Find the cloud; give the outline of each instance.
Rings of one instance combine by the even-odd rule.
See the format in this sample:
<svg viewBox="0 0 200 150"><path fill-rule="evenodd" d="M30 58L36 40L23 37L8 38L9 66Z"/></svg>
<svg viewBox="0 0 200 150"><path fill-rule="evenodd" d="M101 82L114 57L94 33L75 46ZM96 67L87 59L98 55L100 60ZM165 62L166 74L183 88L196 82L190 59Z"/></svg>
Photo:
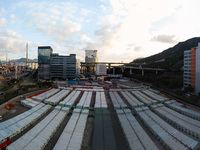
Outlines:
<svg viewBox="0 0 200 150"><path fill-rule="evenodd" d="M7 29L6 31L0 32L0 54L1 52L0 60L5 59L6 52L6 50L9 56L13 56L14 58L18 58L25 57L25 53L26 45L27 41L29 43L30 53L31 54L30 56L31 58L35 58L36 56L36 54L31 51L35 51L36 47L40 43L35 43L24 39L22 35L21 35L16 32ZM32 48L34 47L35 49Z"/></svg>
<svg viewBox="0 0 200 150"><path fill-rule="evenodd" d="M0 16L4 16L6 13L6 12L5 8L1 8L0 11Z"/></svg>
<svg viewBox="0 0 200 150"><path fill-rule="evenodd" d="M173 38L175 38L175 35L160 35L156 36L150 40L164 43L167 43L174 44L178 42L179 41L177 41Z"/></svg>
<svg viewBox="0 0 200 150"><path fill-rule="evenodd" d="M3 37L7 37L12 38L21 39L22 37L22 35L20 35L14 31L7 29L7 30L0 32L1 36Z"/></svg>
<svg viewBox="0 0 200 150"><path fill-rule="evenodd" d="M5 26L6 24L6 19L4 18L0 18L0 26L1 28Z"/></svg>

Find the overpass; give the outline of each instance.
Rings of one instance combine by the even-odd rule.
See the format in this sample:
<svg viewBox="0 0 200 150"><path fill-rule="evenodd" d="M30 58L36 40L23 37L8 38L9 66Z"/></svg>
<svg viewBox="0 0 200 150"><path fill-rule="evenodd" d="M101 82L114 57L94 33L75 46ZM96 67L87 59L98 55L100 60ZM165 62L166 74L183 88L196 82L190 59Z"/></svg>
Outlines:
<svg viewBox="0 0 200 150"><path fill-rule="evenodd" d="M130 63L113 62L81 62L81 73L84 73L88 71L87 68L90 67L93 69L93 72L97 64L107 64L108 66L109 73L110 71L112 66L110 65L126 65Z"/></svg>
<svg viewBox="0 0 200 150"><path fill-rule="evenodd" d="M155 71L156 75L158 72L159 71L166 71L166 69L154 68L147 68L139 67L127 66L128 64L131 65L135 64L136 65L141 65L143 64L133 63L124 63L118 62L120 63L116 62L91 62L85 63L87 62L81 62L81 71L82 73L87 72L87 67L92 67L93 69L95 68L97 64L107 64L108 66L108 71L110 74L111 70L111 66L113 69L113 74L115 74L115 68L121 68L122 70L122 74L124 71L124 69L130 69L130 74L132 74L132 70L140 70L142 71L142 75L144 75L144 71L146 70ZM119 66L116 66L117 65Z"/></svg>

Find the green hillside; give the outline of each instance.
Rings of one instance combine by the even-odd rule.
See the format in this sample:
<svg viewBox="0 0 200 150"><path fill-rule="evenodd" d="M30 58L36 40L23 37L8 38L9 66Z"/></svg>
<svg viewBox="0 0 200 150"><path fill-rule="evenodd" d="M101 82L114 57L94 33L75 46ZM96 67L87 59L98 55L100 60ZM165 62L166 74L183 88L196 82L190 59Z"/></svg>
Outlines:
<svg viewBox="0 0 200 150"><path fill-rule="evenodd" d="M176 71L181 69L183 65L183 59L184 51L187 50L191 49L192 47L196 47L200 41L200 37L197 37L193 38L183 42L180 42L176 45L175 46L163 51L160 53L145 58L139 59L134 60L133 63L145 63L147 64L141 66L145 67L158 68L161 68ZM164 61L160 62L156 62L156 61L164 59Z"/></svg>

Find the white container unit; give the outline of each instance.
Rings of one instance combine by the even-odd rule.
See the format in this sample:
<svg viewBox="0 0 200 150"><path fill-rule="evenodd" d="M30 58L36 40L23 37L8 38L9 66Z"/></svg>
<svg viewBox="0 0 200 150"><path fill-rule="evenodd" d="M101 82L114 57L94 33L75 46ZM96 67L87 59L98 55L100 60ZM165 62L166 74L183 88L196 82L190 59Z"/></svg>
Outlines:
<svg viewBox="0 0 200 150"><path fill-rule="evenodd" d="M81 91L76 91L76 92L72 98L68 101L65 103L66 108L67 107L71 107L74 106L75 102L77 101L79 96L81 93Z"/></svg>
<svg viewBox="0 0 200 150"><path fill-rule="evenodd" d="M45 105L43 104L42 104L38 105L38 106L31 109L21 114L10 119L0 123L0 130L1 130L8 127L17 122L21 120L26 118L27 117L31 114L38 110Z"/></svg>
<svg viewBox="0 0 200 150"><path fill-rule="evenodd" d="M139 91L132 91L130 92L134 94L134 96L135 96L142 102L146 105L149 106L153 104L152 101L150 101L148 100L139 93L137 92Z"/></svg>
<svg viewBox="0 0 200 150"><path fill-rule="evenodd" d="M169 102L165 102L165 105L170 108L180 113L195 119L200 121L200 112L188 109L189 108L185 108L180 105L175 101L170 102L172 101L167 101Z"/></svg>
<svg viewBox="0 0 200 150"><path fill-rule="evenodd" d="M65 107L71 107L73 104L74 106L74 104L78 98L79 94L80 96L81 91L72 91L64 100L59 103L60 106Z"/></svg>
<svg viewBox="0 0 200 150"><path fill-rule="evenodd" d="M147 95L153 99L154 99L160 102L164 102L170 100L168 98L164 97L159 94L157 94L148 90L143 90L142 92Z"/></svg>
<svg viewBox="0 0 200 150"><path fill-rule="evenodd" d="M170 123L179 128L183 131L190 135L191 135L199 139L200 139L200 124L198 120L195 120L186 116L180 114L168 108L163 106L164 107L158 107L154 109L153 110L159 115L163 118Z"/></svg>
<svg viewBox="0 0 200 150"><path fill-rule="evenodd" d="M8 150L12 150L13 148L16 150L26 149L33 150L43 149L46 145L50 139L54 134L68 112L66 111L65 111L54 109L53 111L40 122L29 131L17 140L7 147Z"/></svg>
<svg viewBox="0 0 200 150"><path fill-rule="evenodd" d="M21 132L37 120L48 111L51 107L52 106L47 106L47 105L45 106L41 105L44 107L37 107L40 109L37 109L31 113L25 113L29 115L23 115L24 118L21 118L22 114L19 118L19 120L16 116L14 120L18 122L16 122L12 121L14 122L7 123L7 126L6 126L1 129L3 132L0 131L0 136L1 140L4 138L8 137L12 138ZM36 108L35 106L34 108Z"/></svg>
<svg viewBox="0 0 200 150"><path fill-rule="evenodd" d="M87 97L88 93L89 92L85 91L82 96L79 102L76 106L76 108L82 109Z"/></svg>
<svg viewBox="0 0 200 150"><path fill-rule="evenodd" d="M148 109L144 110L144 111L146 114L147 115L158 124L167 132L177 140L184 145L189 149L195 150L197 149L199 145L198 146L198 141L194 140L186 135L180 132L173 127L167 123L162 119L159 117L154 113Z"/></svg>
<svg viewBox="0 0 200 150"><path fill-rule="evenodd" d="M48 91L46 91L46 92L36 96L35 96L31 98L38 101L42 101L45 100L45 99L50 97L60 91L59 89L52 89Z"/></svg>
<svg viewBox="0 0 200 150"><path fill-rule="evenodd" d="M118 102L121 107L122 108L127 109L127 106L121 98L119 94L117 92L113 92Z"/></svg>
<svg viewBox="0 0 200 150"><path fill-rule="evenodd" d="M152 149L156 150L158 149L154 142L153 142L147 134L142 128L138 122L136 120L129 109L127 109L123 111L118 111L117 109L117 114L124 132L128 142L131 149L143 149L152 150ZM135 141L132 141L133 140Z"/></svg>
<svg viewBox="0 0 200 150"><path fill-rule="evenodd" d="M136 91L137 93L145 99L153 104L158 104L158 101L153 99L150 97L144 94L140 91Z"/></svg>
<svg viewBox="0 0 200 150"><path fill-rule="evenodd" d="M96 92L95 103L94 108L97 109L101 109L99 108L103 109L107 109L108 105L107 107L106 97L105 99L105 93L103 92Z"/></svg>
<svg viewBox="0 0 200 150"><path fill-rule="evenodd" d="M177 149L186 150L187 148L187 147L183 145L183 144L178 141L171 135L166 131L158 124L148 116L145 112L141 111L137 112L137 113L143 122L147 127L157 138L162 144L166 149Z"/></svg>
<svg viewBox="0 0 200 150"><path fill-rule="evenodd" d="M83 106L84 109L89 109L90 108L90 104L92 99L92 91L88 92L88 93L87 97Z"/></svg>
<svg viewBox="0 0 200 150"><path fill-rule="evenodd" d="M116 110L119 109L121 109L120 105L117 100L113 92L109 92L110 97L114 107Z"/></svg>
<svg viewBox="0 0 200 150"><path fill-rule="evenodd" d="M81 109L74 109L74 112L71 117L68 123L63 131L63 132L55 145L53 150L58 150L75 149L81 149L82 139L83 141L84 131L86 126L89 110L83 110L81 113Z"/></svg>
<svg viewBox="0 0 200 150"><path fill-rule="evenodd" d="M144 106L144 103L140 102L138 99L128 92L126 91L120 93L122 94L122 95L128 102L133 108L141 107Z"/></svg>
<svg viewBox="0 0 200 150"><path fill-rule="evenodd" d="M100 92L96 92L95 103L94 108L97 109L101 108L101 99Z"/></svg>
<svg viewBox="0 0 200 150"><path fill-rule="evenodd" d="M53 96L49 98L44 100L45 103L48 103L52 105L56 105L56 104L60 102L58 101L60 101L67 96L70 92L70 90L62 90Z"/></svg>

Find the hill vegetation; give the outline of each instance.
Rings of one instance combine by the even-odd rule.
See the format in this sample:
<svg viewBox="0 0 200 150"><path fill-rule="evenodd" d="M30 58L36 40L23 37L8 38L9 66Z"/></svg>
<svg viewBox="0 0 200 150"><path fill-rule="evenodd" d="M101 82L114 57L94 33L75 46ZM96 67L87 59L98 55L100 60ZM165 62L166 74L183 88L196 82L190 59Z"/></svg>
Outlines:
<svg viewBox="0 0 200 150"><path fill-rule="evenodd" d="M182 69L183 63L184 51L187 50L191 49L192 47L196 47L200 41L200 37L194 37L196 38L192 38L183 42L179 42L178 44L173 47L169 48L165 50L160 53L153 55L149 57L138 59L134 60L133 63L144 63L146 64L142 65L143 67L158 68L167 69L171 71L178 71Z"/></svg>

